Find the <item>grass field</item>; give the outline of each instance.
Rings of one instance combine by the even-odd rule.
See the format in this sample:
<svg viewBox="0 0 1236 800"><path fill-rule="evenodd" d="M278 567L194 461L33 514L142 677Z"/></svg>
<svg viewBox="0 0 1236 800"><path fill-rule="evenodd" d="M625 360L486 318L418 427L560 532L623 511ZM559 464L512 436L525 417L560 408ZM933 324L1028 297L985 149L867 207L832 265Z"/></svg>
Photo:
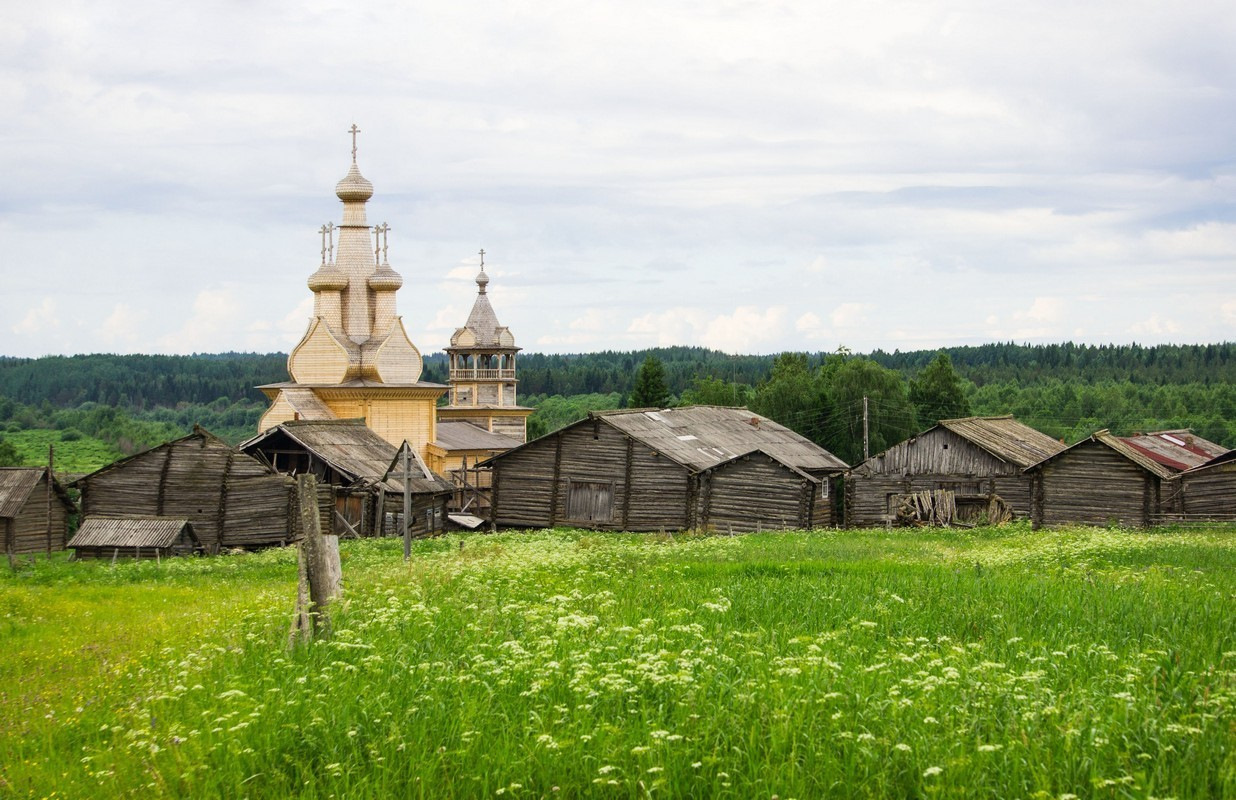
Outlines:
<svg viewBox="0 0 1236 800"><path fill-rule="evenodd" d="M456 536L418 543L408 565L396 540L343 543L346 601L336 612L333 640L286 649L296 570L293 551L124 565L41 561L0 579L0 795L51 797L864 797L1183 798L1236 797L1236 538L1231 528L1173 531L1072 530L1038 533L1019 525L974 531L820 531L705 538L558 531Z"/></svg>

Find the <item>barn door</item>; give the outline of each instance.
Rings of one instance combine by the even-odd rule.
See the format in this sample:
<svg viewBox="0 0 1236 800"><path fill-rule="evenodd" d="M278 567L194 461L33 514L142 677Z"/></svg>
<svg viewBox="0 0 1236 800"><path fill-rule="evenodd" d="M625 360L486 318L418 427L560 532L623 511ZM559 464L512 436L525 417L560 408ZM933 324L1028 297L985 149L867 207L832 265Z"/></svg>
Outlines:
<svg viewBox="0 0 1236 800"><path fill-rule="evenodd" d="M582 481L568 479L566 514L567 520L582 522L609 522L613 521L614 499L614 482Z"/></svg>

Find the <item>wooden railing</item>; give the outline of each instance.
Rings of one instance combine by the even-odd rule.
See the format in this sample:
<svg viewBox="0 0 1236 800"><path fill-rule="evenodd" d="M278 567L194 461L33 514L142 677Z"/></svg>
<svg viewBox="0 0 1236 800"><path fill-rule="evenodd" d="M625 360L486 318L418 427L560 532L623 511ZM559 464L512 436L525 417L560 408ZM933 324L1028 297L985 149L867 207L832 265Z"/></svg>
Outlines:
<svg viewBox="0 0 1236 800"><path fill-rule="evenodd" d="M515 369L450 369L450 380L507 379L515 379Z"/></svg>

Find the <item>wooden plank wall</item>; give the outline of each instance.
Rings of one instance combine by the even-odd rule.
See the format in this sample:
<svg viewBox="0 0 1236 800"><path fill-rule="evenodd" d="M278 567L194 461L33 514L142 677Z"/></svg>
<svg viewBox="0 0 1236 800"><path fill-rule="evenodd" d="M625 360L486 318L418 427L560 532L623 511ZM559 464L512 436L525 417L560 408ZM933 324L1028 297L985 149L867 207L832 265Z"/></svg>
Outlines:
<svg viewBox="0 0 1236 800"><path fill-rule="evenodd" d="M815 505L816 486L762 453L754 453L701 476L696 498L696 528L721 532L746 532L760 530L803 529L813 527L812 513Z"/></svg>
<svg viewBox="0 0 1236 800"><path fill-rule="evenodd" d="M1236 461L1217 465L1192 473L1183 473L1179 478L1179 510L1185 519L1236 521Z"/></svg>
<svg viewBox="0 0 1236 800"><path fill-rule="evenodd" d="M29 498L11 521L8 534L12 537L12 553L17 554L42 553L48 551L48 529L47 478L45 473L30 494ZM51 507L51 524L52 530L51 549L55 551L63 550L67 540L68 512L58 496L53 495Z"/></svg>
<svg viewBox="0 0 1236 800"><path fill-rule="evenodd" d="M165 444L81 481L83 514L111 515L151 515L189 518L207 553L223 548L275 545L291 541L293 532L295 481L286 476L269 474L260 464L218 441L204 437L190 437Z"/></svg>
<svg viewBox="0 0 1236 800"><path fill-rule="evenodd" d="M1158 510L1158 480L1102 443L1090 441L1078 445L1039 467L1032 516L1034 527L1074 524L1102 525L1115 524L1136 527L1147 527Z"/></svg>
<svg viewBox="0 0 1236 800"><path fill-rule="evenodd" d="M1021 467L1001 460L945 428L935 428L921 435L894 445L881 456L870 459L861 466L874 474L895 475L909 474L913 475L986 476L1018 476L1021 471Z"/></svg>
<svg viewBox="0 0 1236 800"><path fill-rule="evenodd" d="M686 469L637 442L632 441L611 426L595 420L568 427L554 436L546 437L498 460L494 465L493 520L499 526L526 527L548 527L556 525L586 525L594 529L639 531L680 530L689 527L690 476ZM567 507L568 483L573 481L614 483L614 511L611 523L602 523L568 519Z"/></svg>

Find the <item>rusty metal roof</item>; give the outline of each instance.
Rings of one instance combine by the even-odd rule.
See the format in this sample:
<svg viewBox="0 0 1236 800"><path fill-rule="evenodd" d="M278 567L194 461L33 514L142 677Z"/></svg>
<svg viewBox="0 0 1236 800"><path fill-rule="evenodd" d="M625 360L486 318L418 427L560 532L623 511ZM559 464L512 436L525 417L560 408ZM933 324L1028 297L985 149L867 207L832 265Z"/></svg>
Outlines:
<svg viewBox="0 0 1236 800"><path fill-rule="evenodd" d="M1014 419L1011 415L985 417L971 417L939 421L939 425L949 430L1004 461L1024 468L1037 463L1065 449L1065 445L1059 441Z"/></svg>
<svg viewBox="0 0 1236 800"><path fill-rule="evenodd" d="M1195 435L1188 429L1178 429L1119 437L1128 445L1154 461L1177 472L1196 467L1228 452L1226 448Z"/></svg>
<svg viewBox="0 0 1236 800"><path fill-rule="evenodd" d="M111 517L92 516L85 519L66 547L70 548L87 547L145 547L158 548L167 547L174 543L186 528L193 541L200 543L188 519L180 518L149 516Z"/></svg>
<svg viewBox="0 0 1236 800"><path fill-rule="evenodd" d="M845 463L818 445L784 426L744 408L709 406L691 406L659 410L627 410L590 412L590 418L601 420L646 445L655 451L694 471L704 470L739 456L759 450L788 466L807 471L841 471L849 468Z"/></svg>

